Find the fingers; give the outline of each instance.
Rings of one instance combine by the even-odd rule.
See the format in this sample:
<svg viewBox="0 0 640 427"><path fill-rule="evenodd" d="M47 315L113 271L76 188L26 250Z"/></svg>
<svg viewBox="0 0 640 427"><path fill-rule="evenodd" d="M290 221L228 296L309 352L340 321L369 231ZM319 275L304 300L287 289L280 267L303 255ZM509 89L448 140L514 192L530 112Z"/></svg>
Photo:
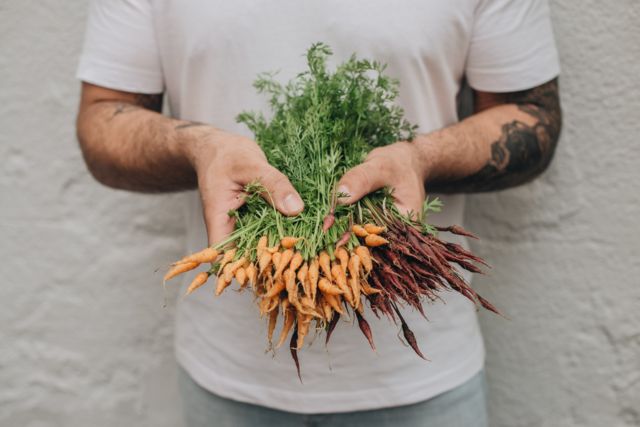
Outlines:
<svg viewBox="0 0 640 427"><path fill-rule="evenodd" d="M301 198L287 177L269 164L266 163L257 171L259 180L268 192L262 196L279 211L283 214L289 216L294 216L300 213L304 209L304 204Z"/></svg>
<svg viewBox="0 0 640 427"><path fill-rule="evenodd" d="M337 192L346 194L347 196L338 198L338 203L347 205L354 203L366 195L383 187L388 184L380 168L380 160L375 158L364 161L365 162L347 171L337 184Z"/></svg>
<svg viewBox="0 0 640 427"><path fill-rule="evenodd" d="M207 193L201 191L205 224L209 241L209 245L214 245L221 242L233 232L235 225L235 219L227 214L231 210L238 209L244 202L242 193L236 188L230 187Z"/></svg>

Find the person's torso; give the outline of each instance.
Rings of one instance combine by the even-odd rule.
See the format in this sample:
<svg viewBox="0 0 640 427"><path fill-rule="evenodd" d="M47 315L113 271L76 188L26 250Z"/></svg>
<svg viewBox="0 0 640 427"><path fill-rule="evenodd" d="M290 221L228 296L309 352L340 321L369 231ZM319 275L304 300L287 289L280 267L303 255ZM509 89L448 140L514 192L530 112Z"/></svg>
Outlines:
<svg viewBox="0 0 640 427"><path fill-rule="evenodd" d="M249 131L235 122L235 116L243 110L267 110L267 103L251 85L259 72L276 72L283 83L305 69L305 53L312 43L325 41L335 52L330 64L341 62L353 54L388 64L387 74L400 80L399 104L404 108L407 119L419 126L419 132L427 132L457 122L456 97L463 77L476 0L416 0L397 2L377 0L265 1L175 0L151 0L154 5L154 23L171 112L176 117L210 123L221 128L250 136ZM405 316L430 362L423 361L397 339L398 326L367 311L378 351L373 352L355 324L339 324L327 351L321 339L300 351L304 385L299 383L288 349L282 347L274 357L266 352L266 327L249 292L237 293L231 289L216 299L206 287L180 301L176 337L178 358L202 376L200 383L227 397L299 412L324 412L328 401L338 411L407 403L442 378L466 367L481 364L482 345L473 305L454 292L443 295L446 304L439 302L425 307L429 321L409 310ZM207 242L198 196L193 193L188 214L188 250L201 249ZM444 197L445 210L430 220L443 224L462 223L464 199L460 196ZM408 390L401 397L396 390Z"/></svg>

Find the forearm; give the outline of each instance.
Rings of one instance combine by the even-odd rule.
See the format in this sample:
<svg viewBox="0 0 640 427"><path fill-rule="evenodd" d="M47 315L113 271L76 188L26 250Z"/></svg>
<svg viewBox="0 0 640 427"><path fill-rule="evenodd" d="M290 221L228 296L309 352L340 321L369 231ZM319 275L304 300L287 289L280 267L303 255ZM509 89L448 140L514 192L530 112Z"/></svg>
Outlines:
<svg viewBox="0 0 640 427"><path fill-rule="evenodd" d="M561 123L561 116L556 82L552 81L531 91L506 95L503 104L494 106L476 105L477 113L459 123L427 135L418 136L415 141L424 158L423 162L426 166L425 179L428 191L449 193L458 192L475 192L499 190L525 183L544 171L552 159L559 135Z"/></svg>
<svg viewBox="0 0 640 427"><path fill-rule="evenodd" d="M191 149L203 132L212 131L208 126L172 119L149 109L158 106L140 105L126 102L105 100L82 107L78 116L77 127L78 136L84 157L89 169L96 179L106 185L116 188L146 192L174 191L196 187L197 180L191 156Z"/></svg>

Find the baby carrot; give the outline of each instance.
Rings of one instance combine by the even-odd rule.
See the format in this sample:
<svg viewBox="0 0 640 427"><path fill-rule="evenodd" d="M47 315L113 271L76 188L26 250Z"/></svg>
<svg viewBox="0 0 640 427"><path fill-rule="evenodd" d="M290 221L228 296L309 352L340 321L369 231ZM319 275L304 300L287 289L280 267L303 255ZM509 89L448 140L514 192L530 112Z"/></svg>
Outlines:
<svg viewBox="0 0 640 427"><path fill-rule="evenodd" d="M289 236L282 238L280 243L284 249L290 249L294 247L295 245L299 240L300 239L295 237Z"/></svg>
<svg viewBox="0 0 640 427"><path fill-rule="evenodd" d="M327 279L323 277L319 279L318 285L318 287L322 293L329 295L339 295L344 293L343 290L338 287L334 285Z"/></svg>
<svg viewBox="0 0 640 427"><path fill-rule="evenodd" d="M369 233L378 235L385 231L385 227L379 226L369 223L364 225L364 229Z"/></svg>
<svg viewBox="0 0 640 427"><path fill-rule="evenodd" d="M327 252L326 251L322 251L319 256L319 262L320 268L327 279L331 280L332 276L331 275L330 258Z"/></svg>
<svg viewBox="0 0 640 427"><path fill-rule="evenodd" d="M214 261L218 257L219 253L217 250L209 247L204 249L200 251L184 257L180 260L174 263L173 265L183 264L192 262L205 263L209 263Z"/></svg>
<svg viewBox="0 0 640 427"><path fill-rule="evenodd" d="M186 292L187 296L200 287L205 284L209 277L209 273L207 272L202 272L197 274L189 286Z"/></svg>
<svg viewBox="0 0 640 427"><path fill-rule="evenodd" d="M179 264L171 268L166 274L163 279L165 282L171 279L176 276L196 268L200 264L196 262L191 262L189 263Z"/></svg>
<svg viewBox="0 0 640 427"><path fill-rule="evenodd" d="M366 272L370 272L373 268L373 263L371 258L369 249L365 246L359 246L355 248L355 252L359 257L363 267Z"/></svg>
<svg viewBox="0 0 640 427"><path fill-rule="evenodd" d="M353 225L352 228L352 230L357 237L363 238L367 236L369 234L368 233L365 228L360 225Z"/></svg>
<svg viewBox="0 0 640 427"><path fill-rule="evenodd" d="M388 240L378 235L374 234L370 234L365 237L365 244L370 247L376 247L388 244Z"/></svg>

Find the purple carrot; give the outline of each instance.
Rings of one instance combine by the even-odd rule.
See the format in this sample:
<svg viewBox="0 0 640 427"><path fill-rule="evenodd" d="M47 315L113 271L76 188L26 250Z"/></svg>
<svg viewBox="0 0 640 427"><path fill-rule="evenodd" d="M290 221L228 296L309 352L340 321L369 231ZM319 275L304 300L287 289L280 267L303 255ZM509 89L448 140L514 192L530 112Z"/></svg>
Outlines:
<svg viewBox="0 0 640 427"><path fill-rule="evenodd" d="M334 249L337 249L342 246L346 244L349 240L351 238L351 234L352 234L350 230L346 230L348 231L345 231L337 242L336 244L336 248Z"/></svg>
<svg viewBox="0 0 640 427"><path fill-rule="evenodd" d="M398 308L394 305L393 307L401 322L403 334L406 340L419 357L424 358L422 359L428 360L422 353L419 348L414 333L410 329L401 314Z"/></svg>
<svg viewBox="0 0 640 427"><path fill-rule="evenodd" d="M290 344L289 344L292 357L295 363L297 371L298 376L301 383L302 383L302 381L299 361L297 353L297 347L298 327L296 323L291 339Z"/></svg>
<svg viewBox="0 0 640 427"><path fill-rule="evenodd" d="M465 229L458 225L451 225L453 226L445 227L435 227L438 231L449 232L453 234L459 235L472 238L474 239L478 239L478 237L472 233L469 232L465 230Z"/></svg>
<svg viewBox="0 0 640 427"><path fill-rule="evenodd" d="M323 232L326 232L334 225L335 221L335 217L333 213L334 212L331 212L325 216L323 220L323 224L322 228Z"/></svg>
<svg viewBox="0 0 640 427"><path fill-rule="evenodd" d="M360 313L356 310L355 312L358 322L360 328L362 332L368 341L371 347L374 351L376 350L372 335L372 332L369 324L368 323Z"/></svg>
<svg viewBox="0 0 640 427"><path fill-rule="evenodd" d="M326 335L325 346L328 345L329 340L335 328L338 323L340 316L339 312L335 312L334 311L333 316L328 325Z"/></svg>

